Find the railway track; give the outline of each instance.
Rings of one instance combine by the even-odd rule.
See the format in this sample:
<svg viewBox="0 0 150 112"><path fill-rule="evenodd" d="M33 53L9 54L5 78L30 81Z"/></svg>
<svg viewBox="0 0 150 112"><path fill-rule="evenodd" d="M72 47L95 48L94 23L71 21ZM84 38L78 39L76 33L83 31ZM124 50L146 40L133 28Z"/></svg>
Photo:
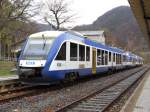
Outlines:
<svg viewBox="0 0 150 112"><path fill-rule="evenodd" d="M0 87L1 87L0 92L0 104L6 102L10 101L11 100L16 100L20 98L23 98L24 96L28 97L29 96L41 94L43 93L52 91L61 89L72 85L73 84L65 85L67 84L63 85L58 84L58 82L54 83L53 81L51 85L29 85L23 84L19 81L21 80L16 79L18 80L13 80L1 81L0 84L1 84Z"/></svg>
<svg viewBox="0 0 150 112"><path fill-rule="evenodd" d="M104 88L93 92L93 93L79 99L69 104L64 106L56 111L59 112L65 112L63 111L72 112L103 112L113 104L113 102L117 100L118 98L141 78L142 78L145 73L149 70L149 67L146 67L141 70L137 71L129 76L128 76L123 79L119 80L116 82L112 84L107 86Z"/></svg>
<svg viewBox="0 0 150 112"><path fill-rule="evenodd" d="M0 103L3 102L13 99L19 97L29 94L33 93L32 89L36 87L37 86L33 86L22 84L19 79L12 79L14 80L10 80L0 81Z"/></svg>
<svg viewBox="0 0 150 112"><path fill-rule="evenodd" d="M19 80L16 80L12 81L12 83L6 81L4 85L4 83L0 83L7 88L3 89L2 90L0 93L0 104L4 104L2 103L7 102L11 100L16 100L24 97L25 96L37 96L37 95L42 93L51 92L58 91L58 94L60 89L64 89L68 87L72 87L73 86L74 88L74 85L71 84L70 86L69 84L65 85L61 86L63 85L58 86L60 85L46 86L32 86L22 85ZM87 96L77 101L74 101L73 103L66 105L68 106L63 106L63 108L59 108L59 110L57 109L55 110L54 108L55 111L73 110L71 109L67 109L71 107L73 106L71 105L75 105L84 99L91 97L89 96L91 95ZM144 67L141 67L137 70L132 70L137 72L135 73L137 73ZM82 80L77 83L77 84L80 83L84 83L87 81ZM96 93L92 92L94 93L90 96L92 97L92 95L96 95ZM106 90L104 89L100 89L102 90L98 90L101 91ZM110 87L105 87L108 88Z"/></svg>
<svg viewBox="0 0 150 112"><path fill-rule="evenodd" d="M13 89L14 87L21 86L21 83L19 79L15 79L11 80L8 80L0 81L0 93L8 91Z"/></svg>

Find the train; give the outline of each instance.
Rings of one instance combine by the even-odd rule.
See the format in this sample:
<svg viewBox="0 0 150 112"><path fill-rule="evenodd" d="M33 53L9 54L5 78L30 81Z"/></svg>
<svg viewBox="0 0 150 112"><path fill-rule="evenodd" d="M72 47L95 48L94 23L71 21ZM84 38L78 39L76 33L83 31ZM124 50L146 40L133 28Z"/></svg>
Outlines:
<svg viewBox="0 0 150 112"><path fill-rule="evenodd" d="M19 78L23 81L25 81L29 80L33 82L35 81L45 83L43 82L56 81L60 81L64 80L71 81L77 79L81 77L95 75L107 72L109 72L109 73L114 71L132 67L139 66L143 64L143 58L130 52L125 51L119 48L111 47L91 40L85 37L81 34L76 32L70 31L42 31L44 32L40 32L32 34L27 38L21 51L18 62L18 74Z"/></svg>

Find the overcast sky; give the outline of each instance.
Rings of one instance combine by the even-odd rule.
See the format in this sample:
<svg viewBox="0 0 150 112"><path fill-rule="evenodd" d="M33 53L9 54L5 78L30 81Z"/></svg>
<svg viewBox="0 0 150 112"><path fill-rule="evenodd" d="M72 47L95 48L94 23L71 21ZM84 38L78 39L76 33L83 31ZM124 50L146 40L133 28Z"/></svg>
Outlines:
<svg viewBox="0 0 150 112"><path fill-rule="evenodd" d="M124 5L129 6L129 4L127 0L74 0L72 4L72 9L78 13L79 17L80 17L78 22L76 23L79 24L87 24L92 23L95 19L96 21L96 18L102 15L106 12L118 6Z"/></svg>
<svg viewBox="0 0 150 112"><path fill-rule="evenodd" d="M77 17L78 17L76 21L70 25L76 26L74 25L89 24L90 24L100 16L104 14L106 12L116 7L121 6L129 6L128 0L71 0L71 1L70 5L69 9L70 8L74 13L77 13ZM40 0L43 1L47 1L45 0ZM67 0L69 1L70 1L70 0Z"/></svg>

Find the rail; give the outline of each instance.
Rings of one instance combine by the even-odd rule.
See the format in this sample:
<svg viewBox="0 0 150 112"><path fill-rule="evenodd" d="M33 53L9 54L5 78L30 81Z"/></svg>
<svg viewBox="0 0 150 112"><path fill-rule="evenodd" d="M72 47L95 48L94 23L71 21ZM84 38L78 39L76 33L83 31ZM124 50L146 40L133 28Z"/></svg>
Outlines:
<svg viewBox="0 0 150 112"><path fill-rule="evenodd" d="M129 88L138 80L149 70L149 67L145 67L147 68L141 69L139 70L134 73L133 73L129 76L128 76L123 79L119 80L116 82L112 84L107 86L102 89L93 92L93 93L79 99L57 110L57 112L72 111L70 112L79 111L84 111L88 112L94 111L103 112L117 99Z"/></svg>
<svg viewBox="0 0 150 112"><path fill-rule="evenodd" d="M13 80L8 80L0 81L0 93L5 92L11 90L15 87L17 86L21 86L21 83L19 79L11 79Z"/></svg>

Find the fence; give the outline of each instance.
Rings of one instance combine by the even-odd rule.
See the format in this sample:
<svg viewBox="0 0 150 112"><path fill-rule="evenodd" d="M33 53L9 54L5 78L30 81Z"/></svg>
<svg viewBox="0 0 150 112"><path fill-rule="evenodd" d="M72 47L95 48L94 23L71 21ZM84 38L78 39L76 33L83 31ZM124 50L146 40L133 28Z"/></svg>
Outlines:
<svg viewBox="0 0 150 112"><path fill-rule="evenodd" d="M12 61L16 62L17 60L17 58L7 57L0 57L0 61Z"/></svg>

